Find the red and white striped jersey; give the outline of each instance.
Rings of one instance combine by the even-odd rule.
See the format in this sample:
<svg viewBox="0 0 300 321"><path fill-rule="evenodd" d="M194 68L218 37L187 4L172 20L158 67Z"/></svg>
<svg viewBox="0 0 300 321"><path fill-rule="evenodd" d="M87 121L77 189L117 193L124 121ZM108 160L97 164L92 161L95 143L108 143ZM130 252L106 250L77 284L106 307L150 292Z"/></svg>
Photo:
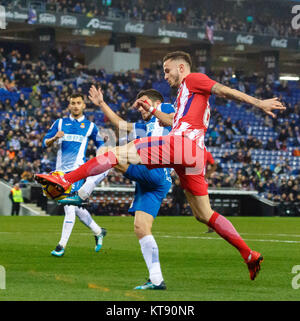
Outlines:
<svg viewBox="0 0 300 321"><path fill-rule="evenodd" d="M209 125L210 115L209 97L210 97L212 87L216 82L208 77L207 75L200 73L191 73L184 78L179 89L176 101L174 105L176 111L174 116L172 132L170 133L177 134L187 131L188 132L200 130L205 133Z"/></svg>

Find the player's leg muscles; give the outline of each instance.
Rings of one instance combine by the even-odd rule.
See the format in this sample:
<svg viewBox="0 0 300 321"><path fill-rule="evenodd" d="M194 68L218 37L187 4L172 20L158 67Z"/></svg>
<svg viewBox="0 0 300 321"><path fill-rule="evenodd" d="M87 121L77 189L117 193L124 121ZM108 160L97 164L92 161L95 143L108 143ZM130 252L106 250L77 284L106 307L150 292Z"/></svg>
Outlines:
<svg viewBox="0 0 300 321"><path fill-rule="evenodd" d="M211 217L214 212L211 207L210 204L209 197L208 195L200 196L196 196L190 193L189 191L185 190L185 194L193 213L193 214L197 220L203 223L208 224L209 221Z"/></svg>
<svg viewBox="0 0 300 321"><path fill-rule="evenodd" d="M119 164L121 163L117 164L114 168L122 173L125 173L127 170L129 166L128 162L127 164ZM97 154L98 155L106 153L109 149L109 147L102 147L98 149Z"/></svg>
<svg viewBox="0 0 300 321"><path fill-rule="evenodd" d="M204 196L196 196L186 191L185 193L188 201L192 209L193 213L197 220L206 224L213 229L224 239L239 250L244 260L247 260L250 254L251 250L241 237L232 224L228 219L216 212L212 210L210 204L208 195Z"/></svg>
<svg viewBox="0 0 300 321"><path fill-rule="evenodd" d="M112 152L116 157L118 163L117 164L114 168L122 173L125 173L130 165L131 164L141 164L141 159L139 155L135 146L134 142L133 142L128 143L128 144L112 148L108 147L104 147L99 150L100 153L97 152L97 157L101 153L103 154L108 152Z"/></svg>
<svg viewBox="0 0 300 321"><path fill-rule="evenodd" d="M135 212L134 229L135 233L138 239L140 239L147 235L151 235L152 233L152 226L154 219L155 218L151 215L145 212L141 211L137 211Z"/></svg>
<svg viewBox="0 0 300 321"><path fill-rule="evenodd" d="M119 165L115 166L115 169L124 174L129 169L127 168L131 165L127 164L117 164Z"/></svg>
<svg viewBox="0 0 300 321"><path fill-rule="evenodd" d="M85 163L75 170L64 175L64 179L70 183L73 183L79 180L84 179L89 176L94 176L102 173L114 167L119 164L140 164L141 160L135 146L134 141L126 145L110 148L109 147L106 153L98 155Z"/></svg>
<svg viewBox="0 0 300 321"><path fill-rule="evenodd" d="M118 161L118 165L131 164L141 164L141 159L137 151L134 141L133 141L129 143L128 144L116 147L110 150L115 154Z"/></svg>
<svg viewBox="0 0 300 321"><path fill-rule="evenodd" d="M129 164L119 164L121 163L117 164L114 168L122 173L125 173L127 170L129 166ZM97 151L97 156L105 153L108 152L109 148L110 147L105 146L100 148Z"/></svg>
<svg viewBox="0 0 300 321"><path fill-rule="evenodd" d="M108 152L109 148L108 146L104 146L100 147L97 151L96 156L103 154L107 152Z"/></svg>

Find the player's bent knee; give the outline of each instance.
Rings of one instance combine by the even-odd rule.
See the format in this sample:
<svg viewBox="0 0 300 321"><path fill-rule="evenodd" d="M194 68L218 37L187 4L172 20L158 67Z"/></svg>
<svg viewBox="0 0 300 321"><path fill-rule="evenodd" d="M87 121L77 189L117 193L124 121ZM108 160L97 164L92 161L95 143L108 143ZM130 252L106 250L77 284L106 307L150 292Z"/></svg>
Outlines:
<svg viewBox="0 0 300 321"><path fill-rule="evenodd" d="M141 159L137 151L136 146L133 141L128 144L128 162L131 164L141 164Z"/></svg>
<svg viewBox="0 0 300 321"><path fill-rule="evenodd" d="M208 195L198 196L194 195L187 191L185 191L185 194L190 205L194 216L199 222L206 224L208 223L214 211L212 209L210 205L210 203Z"/></svg>
<svg viewBox="0 0 300 321"><path fill-rule="evenodd" d="M139 210L135 212L134 229L134 231L139 240L140 239L147 235L151 235L152 233L152 228L153 220L154 220L153 216L145 212Z"/></svg>
<svg viewBox="0 0 300 321"><path fill-rule="evenodd" d="M116 147L116 154L119 164L141 164L141 160L139 155L137 152L134 142L131 142L126 145Z"/></svg>
<svg viewBox="0 0 300 321"><path fill-rule="evenodd" d="M147 235L146 231L142 228L140 226L134 225L134 231L138 239L140 239Z"/></svg>
<svg viewBox="0 0 300 321"><path fill-rule="evenodd" d="M138 239L140 239L147 235L150 235L151 233L151 228L149 228L146 226L142 224L136 223L134 223L134 231Z"/></svg>
<svg viewBox="0 0 300 321"><path fill-rule="evenodd" d="M96 154L97 156L105 153L108 152L109 148L110 147L105 146L103 147L101 147L98 149Z"/></svg>
<svg viewBox="0 0 300 321"><path fill-rule="evenodd" d="M199 210L194 213L194 216L196 219L198 221L205 224L209 224L208 223L214 211L211 209L206 210L208 211L203 211Z"/></svg>
<svg viewBox="0 0 300 321"><path fill-rule="evenodd" d="M195 216L194 216L196 220L202 223L204 223L203 220L202 221L199 217Z"/></svg>

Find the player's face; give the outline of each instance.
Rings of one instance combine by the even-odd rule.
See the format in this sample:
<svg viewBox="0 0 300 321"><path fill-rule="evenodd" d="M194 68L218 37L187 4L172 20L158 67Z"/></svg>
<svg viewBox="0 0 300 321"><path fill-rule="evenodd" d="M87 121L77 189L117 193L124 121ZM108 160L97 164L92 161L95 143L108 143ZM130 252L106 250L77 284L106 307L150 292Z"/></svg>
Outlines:
<svg viewBox="0 0 300 321"><path fill-rule="evenodd" d="M165 79L169 84L171 88L177 88L180 86L181 82L180 68L180 64L178 61L169 59L165 61L163 66L165 77L164 76Z"/></svg>
<svg viewBox="0 0 300 321"><path fill-rule="evenodd" d="M75 98L71 98L68 107L69 109L72 117L76 119L76 118L80 118L83 114L83 112L86 106L82 98L81 97L77 97Z"/></svg>
<svg viewBox="0 0 300 321"><path fill-rule="evenodd" d="M152 116L150 112L146 111L141 107L138 109L140 112L143 120L146 121L150 120ZM144 95L145 96L140 97L140 99L146 102L151 106L154 107L152 102L149 98L148 96Z"/></svg>

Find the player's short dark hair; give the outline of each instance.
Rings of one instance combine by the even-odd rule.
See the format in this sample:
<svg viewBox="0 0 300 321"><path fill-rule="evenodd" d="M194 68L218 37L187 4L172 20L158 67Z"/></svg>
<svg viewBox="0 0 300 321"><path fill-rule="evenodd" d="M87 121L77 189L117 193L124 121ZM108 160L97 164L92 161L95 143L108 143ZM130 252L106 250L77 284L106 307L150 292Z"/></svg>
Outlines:
<svg viewBox="0 0 300 321"><path fill-rule="evenodd" d="M158 91L154 89L148 89L144 90L141 90L137 95L136 99L138 99L145 95L145 96L149 97L149 99L153 102L157 101L158 100L162 102L163 104L164 100L163 95Z"/></svg>
<svg viewBox="0 0 300 321"><path fill-rule="evenodd" d="M71 94L68 98L69 102L71 99L78 98L82 98L83 102L84 101L84 97L83 94L79 93L75 93Z"/></svg>
<svg viewBox="0 0 300 321"><path fill-rule="evenodd" d="M182 51L174 51L176 52L171 52L164 56L163 61L163 63L168 60L177 60L181 59L185 61L190 67L191 69L192 67L192 60L190 54L186 52Z"/></svg>

